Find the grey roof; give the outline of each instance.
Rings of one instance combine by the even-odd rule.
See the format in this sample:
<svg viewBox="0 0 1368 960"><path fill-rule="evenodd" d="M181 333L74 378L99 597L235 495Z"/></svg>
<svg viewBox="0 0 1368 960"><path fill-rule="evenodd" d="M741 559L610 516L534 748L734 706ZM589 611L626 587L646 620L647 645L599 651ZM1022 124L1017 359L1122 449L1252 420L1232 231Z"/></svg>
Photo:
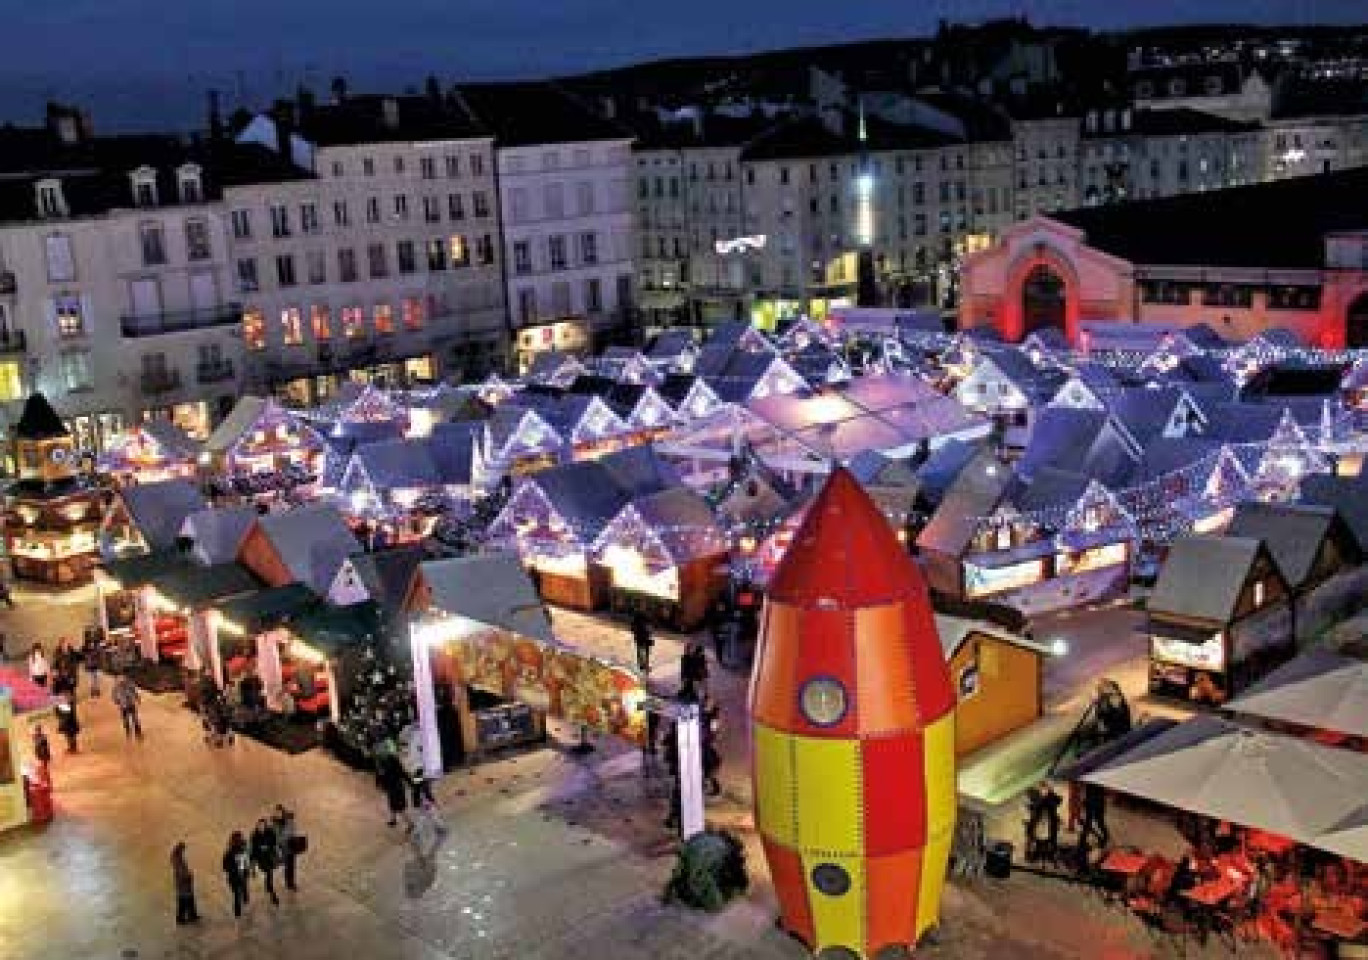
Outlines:
<svg viewBox="0 0 1368 960"><path fill-rule="evenodd" d="M192 460L198 456L202 445L169 419L154 418L141 425L142 430L156 442L169 457Z"/></svg>
<svg viewBox="0 0 1368 960"><path fill-rule="evenodd" d="M1023 455L1018 464L1018 471L1027 479L1040 469L1050 467L1087 475L1109 486L1118 483L1133 471L1135 459L1110 421L1110 414L1094 410L1047 406L1039 412Z"/></svg>
<svg viewBox="0 0 1368 960"><path fill-rule="evenodd" d="M918 537L917 543L921 548L951 556L961 556L970 544L982 517L992 514L1002 502L1014 480L1011 469L997 460L992 451L982 450L962 469L948 489L931 519Z"/></svg>
<svg viewBox="0 0 1368 960"><path fill-rule="evenodd" d="M1175 438L1159 437L1147 445L1130 478L1130 482L1137 483L1153 480L1196 463L1209 456L1215 455L1220 448L1219 442L1203 437L1187 437Z"/></svg>
<svg viewBox="0 0 1368 960"><path fill-rule="evenodd" d="M208 565L229 563L236 559L240 545L257 518L257 511L249 506L228 507L200 510L186 517L181 529L181 535L188 537L193 543L192 551L201 563Z"/></svg>
<svg viewBox="0 0 1368 960"><path fill-rule="evenodd" d="M1030 481L1012 498L1015 506L1025 512L1062 507L1072 507L1081 499L1091 479L1085 475L1046 467L1036 472Z"/></svg>
<svg viewBox="0 0 1368 960"><path fill-rule="evenodd" d="M1034 365L1024 353L1014 347L1003 349L986 349L983 355L985 360L991 361L1009 382L1016 386L1030 402L1042 402L1055 392L1063 381L1057 374L1045 371Z"/></svg>
<svg viewBox="0 0 1368 960"><path fill-rule="evenodd" d="M938 503L964 467L970 463L983 447L979 444L952 438L932 451L916 472L920 496L933 505Z"/></svg>
<svg viewBox="0 0 1368 960"><path fill-rule="evenodd" d="M392 619L399 613L411 587L417 570L428 554L422 546L407 545L374 552L356 554L349 558L369 596L379 607L386 617Z"/></svg>
<svg viewBox="0 0 1368 960"><path fill-rule="evenodd" d="M1238 504L1226 531L1227 535L1260 539L1265 543L1282 573L1293 588L1301 587L1310 577L1323 541L1338 529L1341 536L1352 537L1331 507L1272 503L1249 501Z"/></svg>
<svg viewBox="0 0 1368 960"><path fill-rule="evenodd" d="M488 554L422 562L418 567L419 575L430 590L432 607L445 613L508 630L516 634L547 643L555 642L548 613L531 579L515 555L503 553Z"/></svg>
<svg viewBox="0 0 1368 960"><path fill-rule="evenodd" d="M132 523L142 535L150 550L155 551L173 548L188 515L206 508L207 502L197 486L184 479L170 479L157 482L126 486L119 491L119 497L126 509Z"/></svg>
<svg viewBox="0 0 1368 960"><path fill-rule="evenodd" d="M846 466L857 481L866 486L873 484L889 486L913 486L918 483L917 472L908 459L891 457L877 450L871 450L859 452L847 462Z"/></svg>
<svg viewBox="0 0 1368 960"><path fill-rule="evenodd" d="M623 511L632 510L643 524L657 535L674 563L680 564L696 559L725 553L728 548L727 540L717 523L712 510L701 496L689 488L681 486L666 489L634 499ZM598 545L605 547L621 514L600 535Z"/></svg>
<svg viewBox="0 0 1368 960"><path fill-rule="evenodd" d="M1357 539L1361 552L1368 554L1368 473L1354 477L1343 477L1326 474L1313 474L1302 480L1300 487L1300 498L1303 503L1324 505L1335 508Z"/></svg>
<svg viewBox="0 0 1368 960"><path fill-rule="evenodd" d="M646 356L655 361L677 360L693 352L697 348L691 330L674 328L665 330L656 336L646 351Z"/></svg>
<svg viewBox="0 0 1368 960"><path fill-rule="evenodd" d="M1150 613L1168 613L1220 624L1228 623L1232 617L1242 588L1258 555L1265 549L1260 540L1243 537L1218 536L1193 536L1176 540L1169 549L1148 604Z"/></svg>
<svg viewBox="0 0 1368 960"><path fill-rule="evenodd" d="M352 453L352 462L362 468L373 486L380 490L397 488L402 489L435 487L442 485L441 477L429 452L429 445L425 439L412 438L392 440L361 445Z"/></svg>
<svg viewBox="0 0 1368 960"><path fill-rule="evenodd" d="M1236 402L1213 404L1207 411L1208 423L1205 435L1225 443L1263 443L1269 441L1275 434L1286 409L1292 409L1294 419L1303 426L1316 423L1319 417L1319 401L1313 417L1310 410L1299 411L1284 402L1276 404L1246 403Z"/></svg>
<svg viewBox="0 0 1368 960"><path fill-rule="evenodd" d="M1234 713L1368 738L1368 662L1323 650L1311 650L1278 668L1226 706Z"/></svg>
<svg viewBox="0 0 1368 960"><path fill-rule="evenodd" d="M676 469L660 455L652 445L645 444L629 447L609 454L599 458L598 463L609 471L616 483L635 497L682 484L682 480Z"/></svg>
<svg viewBox="0 0 1368 960"><path fill-rule="evenodd" d="M483 423L468 421L436 424L427 439L429 452L444 483L455 485L468 485L474 481L475 458Z"/></svg>
<svg viewBox="0 0 1368 960"><path fill-rule="evenodd" d="M295 508L259 517L257 523L295 579L320 595L326 595L339 568L347 557L360 550L360 545L340 514L333 506L319 504Z"/></svg>
<svg viewBox="0 0 1368 960"><path fill-rule="evenodd" d="M206 450L215 453L225 453L247 433L259 419L277 404L272 399L249 395L240 397L230 413L209 436L204 445Z"/></svg>

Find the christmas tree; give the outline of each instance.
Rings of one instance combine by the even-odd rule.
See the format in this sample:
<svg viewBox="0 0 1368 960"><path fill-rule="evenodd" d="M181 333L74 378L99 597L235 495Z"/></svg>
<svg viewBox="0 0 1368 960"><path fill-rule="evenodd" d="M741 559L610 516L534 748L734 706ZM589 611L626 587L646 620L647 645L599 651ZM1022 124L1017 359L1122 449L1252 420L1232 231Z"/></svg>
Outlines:
<svg viewBox="0 0 1368 960"><path fill-rule="evenodd" d="M415 714L413 686L410 678L394 664L372 637L360 652L350 694L342 709L338 732L341 742L349 750L370 759L382 742L395 739L403 728L414 722Z"/></svg>

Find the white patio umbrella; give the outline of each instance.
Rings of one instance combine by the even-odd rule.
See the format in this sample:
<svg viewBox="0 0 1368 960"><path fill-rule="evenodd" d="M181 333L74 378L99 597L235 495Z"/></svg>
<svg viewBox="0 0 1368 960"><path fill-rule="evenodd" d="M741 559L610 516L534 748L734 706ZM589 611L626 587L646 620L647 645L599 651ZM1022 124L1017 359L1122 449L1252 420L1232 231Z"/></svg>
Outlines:
<svg viewBox="0 0 1368 960"><path fill-rule="evenodd" d="M1368 863L1368 803L1364 803L1320 835L1312 845L1320 849L1363 863Z"/></svg>
<svg viewBox="0 0 1368 960"><path fill-rule="evenodd" d="M1218 717L1204 716L1187 721L1109 762L1081 779L1110 789L1194 813L1286 836L1300 843L1320 847L1320 837L1359 808L1368 792L1368 756L1292 737L1249 729Z"/></svg>
<svg viewBox="0 0 1368 960"><path fill-rule="evenodd" d="M1356 736L1368 737L1368 662L1325 651L1310 651L1292 660L1270 674L1262 681L1228 704L1228 708L1235 713L1291 723Z"/></svg>

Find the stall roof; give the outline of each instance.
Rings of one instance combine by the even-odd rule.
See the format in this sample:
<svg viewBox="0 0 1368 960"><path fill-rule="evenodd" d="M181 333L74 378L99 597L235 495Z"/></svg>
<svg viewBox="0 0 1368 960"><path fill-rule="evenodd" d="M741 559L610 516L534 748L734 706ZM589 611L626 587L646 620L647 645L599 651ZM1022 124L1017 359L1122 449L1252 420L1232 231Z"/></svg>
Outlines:
<svg viewBox="0 0 1368 960"><path fill-rule="evenodd" d="M1368 662L1322 650L1311 650L1284 664L1226 706L1234 713L1368 738Z"/></svg>
<svg viewBox="0 0 1368 960"><path fill-rule="evenodd" d="M176 550L162 550L151 553L106 561L103 566L109 577L118 582L122 589L130 589L151 584L168 574L189 566L190 562L186 555Z"/></svg>
<svg viewBox="0 0 1368 960"><path fill-rule="evenodd" d="M360 545L340 513L331 505L315 504L260 516L257 521L259 528L274 547L281 560L295 579L320 594L326 594L339 567L348 556L360 551Z"/></svg>
<svg viewBox="0 0 1368 960"><path fill-rule="evenodd" d="M291 583L279 587L267 588L228 599L217 607L221 616L248 631L260 631L296 621L307 612L322 602L319 596L305 585L298 583Z"/></svg>
<svg viewBox="0 0 1368 960"><path fill-rule="evenodd" d="M1228 623L1234 611L1240 592L1257 557L1265 549L1258 539L1223 536L1190 536L1175 541L1170 547L1147 605L1150 613L1168 613L1223 624Z"/></svg>
<svg viewBox="0 0 1368 960"><path fill-rule="evenodd" d="M200 510L188 515L183 523L179 534L193 541L192 551L201 563L212 565L226 563L235 559L243 539L258 517L257 511L248 505Z"/></svg>
<svg viewBox="0 0 1368 960"><path fill-rule="evenodd" d="M120 489L118 495L128 513L130 520L142 535L150 551L166 550L174 547L187 517L207 507L207 502L198 487L184 479L169 479L162 481L129 485Z"/></svg>
<svg viewBox="0 0 1368 960"><path fill-rule="evenodd" d="M1333 507L1347 523L1357 538L1361 550L1368 554L1368 471L1356 477L1343 477L1326 474L1314 474L1305 478L1300 485L1300 495L1302 502Z"/></svg>
<svg viewBox="0 0 1368 960"><path fill-rule="evenodd" d="M363 648L368 642L378 640L382 633L379 611L375 603L367 601L340 607L321 603L301 615L292 625L293 631L310 645L329 658L335 658L350 650Z"/></svg>
<svg viewBox="0 0 1368 960"><path fill-rule="evenodd" d="M266 398L248 395L240 398L228 415L209 436L205 443L205 450L215 453L226 453L242 437L263 414L272 402Z"/></svg>
<svg viewBox="0 0 1368 960"><path fill-rule="evenodd" d="M1294 588L1301 586L1311 575L1322 544L1337 528L1342 536L1352 539L1352 533L1339 525L1343 524L1332 507L1247 501L1238 505L1226 530L1227 535L1262 539L1267 546L1280 570Z"/></svg>
<svg viewBox="0 0 1368 960"><path fill-rule="evenodd" d="M368 594L388 617L398 615L407 596L417 570L428 554L422 546L409 545L355 555L350 558Z"/></svg>
<svg viewBox="0 0 1368 960"><path fill-rule="evenodd" d="M181 607L200 608L219 600L261 590L262 583L244 567L236 563L224 563L207 566L193 565L187 562L157 579L156 586L160 593Z"/></svg>
<svg viewBox="0 0 1368 960"><path fill-rule="evenodd" d="M499 553L423 562L419 567L419 575L431 593L431 607L444 613L503 628L517 634L547 643L555 642L548 613L531 579L515 555Z"/></svg>
<svg viewBox="0 0 1368 960"><path fill-rule="evenodd" d="M650 531L656 535L675 564L682 564L692 560L725 553L729 545L706 501L697 493L686 487L672 487L634 500L601 533L595 546L599 548L607 546L621 517L630 511Z"/></svg>
<svg viewBox="0 0 1368 960"><path fill-rule="evenodd" d="M1368 863L1368 830L1355 835L1349 827L1362 805L1368 774L1368 755L1323 745L1301 738L1253 730L1214 716L1198 716L1163 733L1081 777L1086 782L1185 811L1285 836L1303 844L1325 848Z"/></svg>
<svg viewBox="0 0 1368 960"><path fill-rule="evenodd" d="M951 556L962 556L972 540L981 518L991 515L1003 501L1014 479L1011 468L999 461L989 449L979 451L958 474L947 490L931 519L918 537L918 547Z"/></svg>

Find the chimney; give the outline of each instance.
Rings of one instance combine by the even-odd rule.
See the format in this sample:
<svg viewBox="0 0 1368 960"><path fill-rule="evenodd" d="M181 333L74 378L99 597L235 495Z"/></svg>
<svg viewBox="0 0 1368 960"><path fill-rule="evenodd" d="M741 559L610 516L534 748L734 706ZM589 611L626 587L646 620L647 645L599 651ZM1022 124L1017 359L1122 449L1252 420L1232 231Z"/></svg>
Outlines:
<svg viewBox="0 0 1368 960"><path fill-rule="evenodd" d="M215 143L221 141L225 132L221 110L219 94L217 90L211 89L207 93L208 103L208 119L209 135L211 143Z"/></svg>
<svg viewBox="0 0 1368 960"><path fill-rule="evenodd" d="M398 128L400 123L399 108L399 103L397 99L393 97L385 97L381 103L381 117L383 125L387 128L393 130Z"/></svg>
<svg viewBox="0 0 1368 960"><path fill-rule="evenodd" d="M334 103L339 104L347 99L348 91L348 85L346 79L341 76L335 76L331 82L331 91Z"/></svg>

